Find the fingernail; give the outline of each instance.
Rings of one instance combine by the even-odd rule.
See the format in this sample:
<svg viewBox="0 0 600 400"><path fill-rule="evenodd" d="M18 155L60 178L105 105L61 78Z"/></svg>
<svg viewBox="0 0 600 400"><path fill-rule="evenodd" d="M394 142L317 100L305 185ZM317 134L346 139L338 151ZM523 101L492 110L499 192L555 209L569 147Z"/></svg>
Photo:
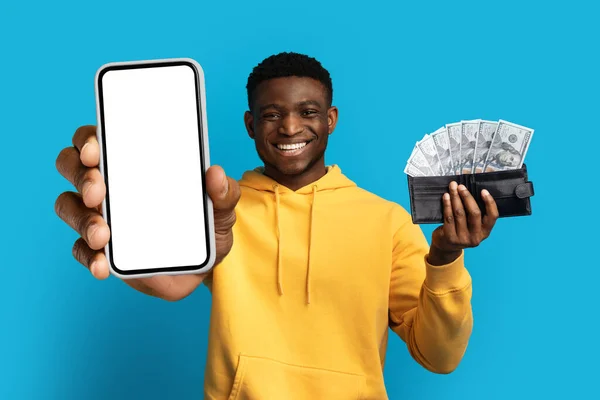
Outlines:
<svg viewBox="0 0 600 400"><path fill-rule="evenodd" d="M88 180L89 181L85 181L82 188L82 195L84 195L85 196L88 190L89 190L92 185L92 181Z"/></svg>
<svg viewBox="0 0 600 400"><path fill-rule="evenodd" d="M444 193L443 198L445 201L449 201L450 197L451 196L447 193Z"/></svg>
<svg viewBox="0 0 600 400"><path fill-rule="evenodd" d="M488 196L489 194L488 190L484 189L482 191L482 195L484 196Z"/></svg>
<svg viewBox="0 0 600 400"><path fill-rule="evenodd" d="M458 188L460 188L458 189L462 191L466 190L466 187L465 186L461 184Z"/></svg>
<svg viewBox="0 0 600 400"><path fill-rule="evenodd" d="M95 275L96 277L97 267L97 261L93 261L90 266L90 271L94 277Z"/></svg>
<svg viewBox="0 0 600 400"><path fill-rule="evenodd" d="M450 184L450 189L452 190L456 190L457 186L457 183L454 181L453 180Z"/></svg>
<svg viewBox="0 0 600 400"><path fill-rule="evenodd" d="M88 235L88 239L90 242L92 238L95 234L99 228L99 225L95 223L89 226L87 233L88 232L87 237Z"/></svg>
<svg viewBox="0 0 600 400"><path fill-rule="evenodd" d="M226 175L224 175L223 182L223 184L222 197L225 198L228 192L229 187L228 186L228 180Z"/></svg>

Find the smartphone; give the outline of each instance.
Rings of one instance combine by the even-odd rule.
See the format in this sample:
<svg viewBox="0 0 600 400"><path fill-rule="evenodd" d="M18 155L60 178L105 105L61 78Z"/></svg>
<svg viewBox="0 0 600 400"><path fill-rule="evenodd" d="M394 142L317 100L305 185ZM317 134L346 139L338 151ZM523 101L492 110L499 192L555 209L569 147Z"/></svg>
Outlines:
<svg viewBox="0 0 600 400"><path fill-rule="evenodd" d="M96 73L95 82L97 113L97 138L100 145L100 170L106 185L106 195L102 205L103 217L109 226L111 235L105 250L112 274L123 279L163 275L192 274L208 272L215 263L215 248L213 206L206 190L205 174L209 164L209 154L204 73L199 63L189 58L115 62L102 65Z"/></svg>

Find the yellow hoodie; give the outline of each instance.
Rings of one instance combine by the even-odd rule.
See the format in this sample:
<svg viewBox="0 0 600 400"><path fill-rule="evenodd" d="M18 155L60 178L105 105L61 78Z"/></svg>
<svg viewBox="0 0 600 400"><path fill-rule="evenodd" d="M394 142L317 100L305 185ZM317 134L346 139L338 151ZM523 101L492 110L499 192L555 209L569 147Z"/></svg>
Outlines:
<svg viewBox="0 0 600 400"><path fill-rule="evenodd" d="M334 165L321 179L294 192L263 175L260 169L246 172L240 181L242 194L236 210L237 221L234 227L234 244L230 253L205 281L212 294L210 329L204 393L206 399L268 400L305 399L387 399L383 374L389 328L404 340L412 357L427 369L439 373L448 373L455 369L463 356L472 330L471 279L463 263L463 255L451 264L437 267L427 264L428 244L420 228L412 223L410 216L402 207L359 188Z"/></svg>

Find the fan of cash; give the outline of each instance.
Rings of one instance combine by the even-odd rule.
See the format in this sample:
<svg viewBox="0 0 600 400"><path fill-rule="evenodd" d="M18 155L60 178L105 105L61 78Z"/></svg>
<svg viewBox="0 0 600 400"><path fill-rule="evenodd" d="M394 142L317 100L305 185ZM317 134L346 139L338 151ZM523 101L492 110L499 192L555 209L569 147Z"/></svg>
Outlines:
<svg viewBox="0 0 600 400"><path fill-rule="evenodd" d="M417 142L410 156L404 171L408 175L415 177L424 176L442 176L489 172L521 168L534 132L532 129L503 120L493 121L478 119L458 122L447 124L430 134L426 134L421 140Z"/></svg>

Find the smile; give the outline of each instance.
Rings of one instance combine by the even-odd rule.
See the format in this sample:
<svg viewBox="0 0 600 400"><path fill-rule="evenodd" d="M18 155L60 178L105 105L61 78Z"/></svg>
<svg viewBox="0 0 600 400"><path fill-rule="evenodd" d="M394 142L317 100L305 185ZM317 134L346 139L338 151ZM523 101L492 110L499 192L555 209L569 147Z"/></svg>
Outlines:
<svg viewBox="0 0 600 400"><path fill-rule="evenodd" d="M285 156L295 156L301 154L313 140L308 140L310 141L301 142L290 144L274 144L273 146L277 149L279 153Z"/></svg>

